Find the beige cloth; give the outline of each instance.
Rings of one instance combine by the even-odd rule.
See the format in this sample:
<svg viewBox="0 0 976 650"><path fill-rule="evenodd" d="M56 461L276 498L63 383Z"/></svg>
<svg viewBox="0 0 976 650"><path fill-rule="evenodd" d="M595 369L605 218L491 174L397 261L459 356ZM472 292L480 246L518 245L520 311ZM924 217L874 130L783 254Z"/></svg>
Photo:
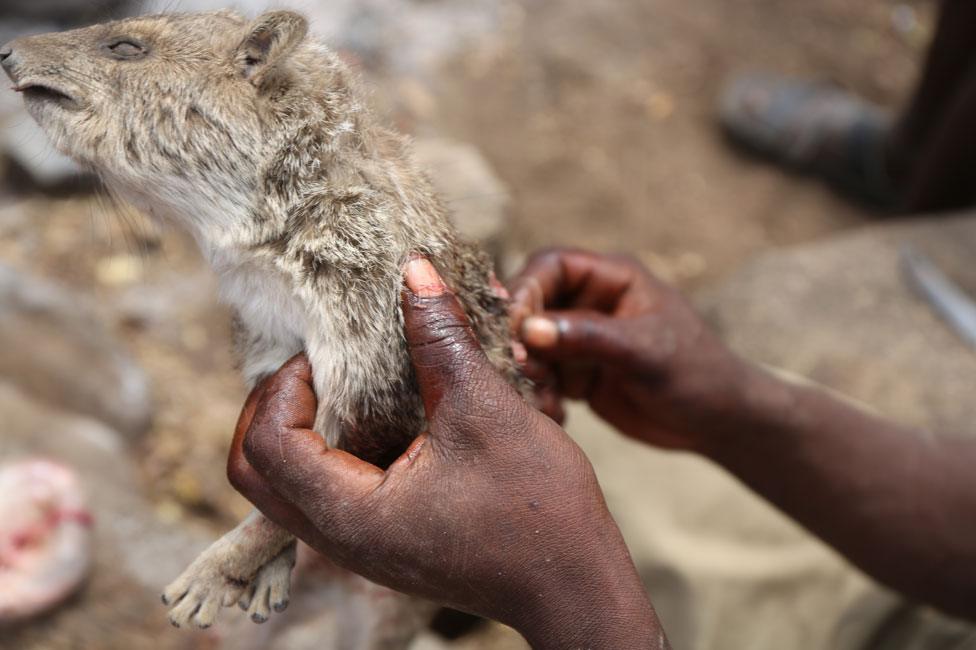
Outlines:
<svg viewBox="0 0 976 650"><path fill-rule="evenodd" d="M569 428L594 463L603 488L674 647L689 650L914 650L919 649L976 650L976 634L972 627L952 621L926 609L911 607L855 570L839 556L738 483L734 478L706 461L684 454L657 451L621 438L583 408L571 410Z"/></svg>

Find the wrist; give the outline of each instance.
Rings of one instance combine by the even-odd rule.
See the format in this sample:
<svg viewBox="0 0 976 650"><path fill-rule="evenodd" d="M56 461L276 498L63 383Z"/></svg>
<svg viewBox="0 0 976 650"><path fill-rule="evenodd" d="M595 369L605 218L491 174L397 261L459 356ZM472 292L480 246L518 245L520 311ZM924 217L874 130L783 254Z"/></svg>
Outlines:
<svg viewBox="0 0 976 650"><path fill-rule="evenodd" d="M790 418L794 417L799 402L798 387L795 383L784 380L773 370L741 360L736 382L709 432L702 437L702 445L697 451L723 465L730 455L742 449L750 436L760 435L764 436L789 429Z"/></svg>
<svg viewBox="0 0 976 650"><path fill-rule="evenodd" d="M668 648L666 637L629 554L623 546L622 553L601 551L602 562L585 562L585 576L578 571L563 573L542 589L533 589L516 620L510 623L536 650L585 648L589 649L646 648Z"/></svg>

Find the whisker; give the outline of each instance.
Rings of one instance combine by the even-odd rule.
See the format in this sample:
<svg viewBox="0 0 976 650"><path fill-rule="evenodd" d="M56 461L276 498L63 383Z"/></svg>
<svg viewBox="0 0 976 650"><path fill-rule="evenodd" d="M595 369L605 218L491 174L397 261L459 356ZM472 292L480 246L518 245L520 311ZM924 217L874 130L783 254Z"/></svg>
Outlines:
<svg viewBox="0 0 976 650"><path fill-rule="evenodd" d="M83 89L97 96L104 96L108 93L98 84L98 79L91 75L75 69L64 66L59 69L58 73L63 76L76 83Z"/></svg>

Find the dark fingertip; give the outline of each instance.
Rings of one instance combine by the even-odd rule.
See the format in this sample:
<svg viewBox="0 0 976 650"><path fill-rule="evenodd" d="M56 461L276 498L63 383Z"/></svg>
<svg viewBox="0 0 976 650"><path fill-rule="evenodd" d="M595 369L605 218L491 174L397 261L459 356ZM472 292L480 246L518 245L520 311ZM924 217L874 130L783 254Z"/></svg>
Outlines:
<svg viewBox="0 0 976 650"><path fill-rule="evenodd" d="M262 615L256 613L251 615L251 619L254 623L258 624L262 624L266 622L268 618Z"/></svg>
<svg viewBox="0 0 976 650"><path fill-rule="evenodd" d="M289 600L284 600L279 602L272 605L273 610L278 613L284 612L287 608L289 604Z"/></svg>

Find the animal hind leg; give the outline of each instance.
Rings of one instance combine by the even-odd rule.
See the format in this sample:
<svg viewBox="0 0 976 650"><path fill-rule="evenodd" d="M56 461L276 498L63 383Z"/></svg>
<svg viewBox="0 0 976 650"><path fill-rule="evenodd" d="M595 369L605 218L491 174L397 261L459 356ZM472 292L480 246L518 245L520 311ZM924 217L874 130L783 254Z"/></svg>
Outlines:
<svg viewBox="0 0 976 650"><path fill-rule="evenodd" d="M171 607L169 615L170 622L177 627L192 625L203 629L212 625L221 607L231 606L246 597L249 612L256 623L267 619L271 608L281 612L287 604L290 569L294 562L294 537L255 510L241 524L212 544L172 583L164 590L163 602Z"/></svg>
<svg viewBox="0 0 976 650"><path fill-rule="evenodd" d="M251 620L257 623L264 623L270 616L271 611L282 612L288 607L290 595L290 575L297 559L297 543L293 540L273 559L260 569L249 587L245 590L238 603L241 609L246 611Z"/></svg>

